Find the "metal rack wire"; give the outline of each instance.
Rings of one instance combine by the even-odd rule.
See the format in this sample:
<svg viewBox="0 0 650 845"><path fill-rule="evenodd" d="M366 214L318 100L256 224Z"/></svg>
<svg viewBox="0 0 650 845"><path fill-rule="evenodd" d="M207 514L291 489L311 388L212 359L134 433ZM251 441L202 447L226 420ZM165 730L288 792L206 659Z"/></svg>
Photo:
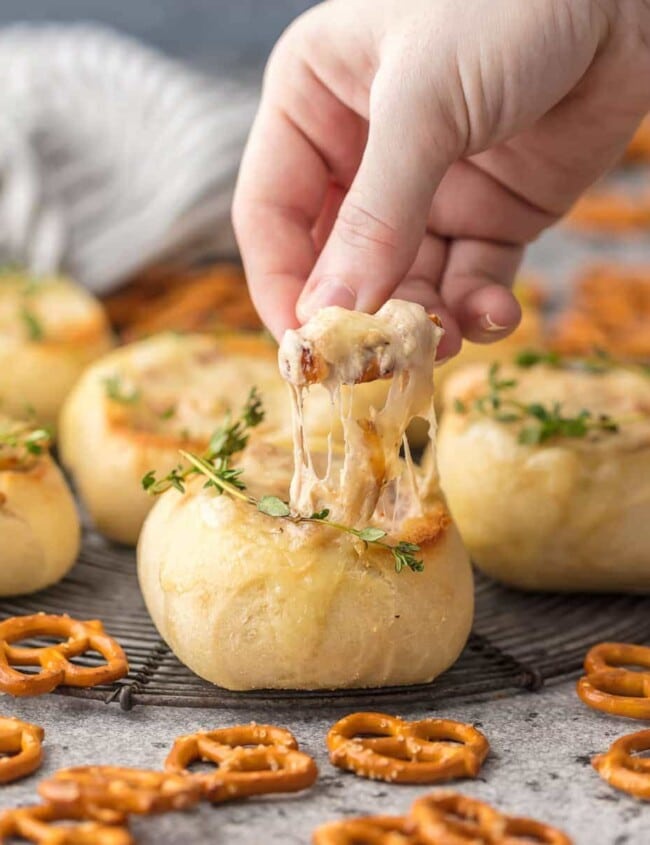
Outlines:
<svg viewBox="0 0 650 845"><path fill-rule="evenodd" d="M86 532L79 562L71 574L58 585L32 596L0 601L0 618L37 612L66 613L79 618L99 618L126 649L131 667L128 677L115 686L84 689L61 688L58 693L119 704L126 711L137 705L169 705L183 707L247 707L256 702L283 707L302 703L312 707L349 707L411 702L430 702L496 697L539 688L543 684L578 672L587 649L600 640L650 641L650 597L528 594L508 590L479 575L476 588L476 616L472 635L458 662L434 683L397 688L303 692L263 690L244 693L227 691L201 680L177 660L159 636L148 615L138 587L134 552L108 543L91 530ZM89 654L81 660L93 665L95 658Z"/></svg>

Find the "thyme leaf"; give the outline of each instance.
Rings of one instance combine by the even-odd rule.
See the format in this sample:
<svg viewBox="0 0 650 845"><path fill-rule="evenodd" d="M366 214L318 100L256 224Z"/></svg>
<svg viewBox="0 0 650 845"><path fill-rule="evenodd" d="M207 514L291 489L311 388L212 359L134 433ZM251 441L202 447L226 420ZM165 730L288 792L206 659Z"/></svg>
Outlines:
<svg viewBox="0 0 650 845"><path fill-rule="evenodd" d="M620 423L607 414L593 415L589 410L583 409L573 417L564 414L560 402L548 406L538 402L524 403L513 398L508 392L518 385L517 379L501 379L500 374L500 364L495 362L490 367L488 373L488 388L486 393L476 398L471 405L459 399L454 401L454 411L459 414L468 414L471 410L506 424L515 423L524 423L518 434L518 440L521 444L538 445L556 437L575 438L582 438L592 431L614 433L619 431ZM525 368L544 362L549 363L555 353L535 353L528 351L519 355L517 364Z"/></svg>
<svg viewBox="0 0 650 845"><path fill-rule="evenodd" d="M52 434L47 428L39 428L33 429L26 426L22 426L4 431L0 431L0 451L5 448L17 450L19 454L18 459L25 458L29 456L38 456L44 453L51 446Z"/></svg>
<svg viewBox="0 0 650 845"><path fill-rule="evenodd" d="M33 311L26 306L23 306L20 311L20 317L27 331L30 340L36 342L41 341L44 337L45 333L42 324Z"/></svg>
<svg viewBox="0 0 650 845"><path fill-rule="evenodd" d="M528 369L538 365L544 365L560 369L576 370L593 373L605 373L614 369L622 369L650 376L650 364L634 363L619 360L610 355L607 351L601 348L595 347L591 355L579 358L568 358L560 356L558 352L532 349L521 350L515 357L514 364L523 369Z"/></svg>
<svg viewBox="0 0 650 845"><path fill-rule="evenodd" d="M137 388L133 388L129 389L125 387L119 375L112 375L103 379L107 397L115 402L128 405L137 403L141 397L141 391Z"/></svg>
<svg viewBox="0 0 650 845"><path fill-rule="evenodd" d="M243 450L248 442L250 431L264 420L264 413L261 400L256 388L251 389L239 418L234 423L228 417L223 425L216 429L211 438L206 453L202 456L191 455L193 459L185 466L174 467L165 477L157 480L155 471L148 471L141 481L144 490L151 495L157 495L172 487L182 493L185 492L185 483L187 478L200 472L206 475L206 469L223 482L234 489L241 490L246 489L240 477L241 471L229 467L229 458ZM210 485L223 492L222 488L210 477ZM185 457L193 453L180 452Z"/></svg>
<svg viewBox="0 0 650 845"><path fill-rule="evenodd" d="M317 523L354 536L369 545L385 549L392 554L397 573L407 567L416 573L424 570L424 562L415 556L421 550L418 545L402 541L394 545L385 540L387 532L377 527L370 526L358 529L329 520L330 509L324 508L308 517L292 513L289 504L275 495L265 495L257 499L246 492L246 487L241 478L242 471L231 467L229 463L231 457L244 449L248 441L250 429L260 424L264 418L264 412L258 392L253 388L239 418L234 423L229 419L213 434L207 451L203 456L182 450L178 451L187 464L174 467L164 478L157 480L155 470L147 472L141 482L144 490L152 495L159 495L172 487L184 494L187 478L198 473L206 477L205 488L213 488L218 495L225 493L255 507L262 513L270 517L289 520L295 524L306 523Z"/></svg>

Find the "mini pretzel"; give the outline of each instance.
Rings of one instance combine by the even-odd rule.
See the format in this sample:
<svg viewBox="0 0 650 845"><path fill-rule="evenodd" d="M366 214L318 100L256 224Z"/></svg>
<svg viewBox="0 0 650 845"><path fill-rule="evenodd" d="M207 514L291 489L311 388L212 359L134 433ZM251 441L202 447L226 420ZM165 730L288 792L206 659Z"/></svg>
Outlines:
<svg viewBox="0 0 650 845"><path fill-rule="evenodd" d="M503 835L505 828L505 818L495 808L474 798L451 792L439 792L425 796L415 801L411 807L410 816L424 842L439 845L475 845L475 843L490 845Z"/></svg>
<svg viewBox="0 0 650 845"><path fill-rule="evenodd" d="M353 772L362 777L398 783L435 783L463 777L475 777L488 753L489 744L485 736L471 725L443 719L428 719L410 722L383 714L362 712L349 715L338 722L328 731L327 742L331 762L336 766ZM373 737L362 737L369 734Z"/></svg>
<svg viewBox="0 0 650 845"><path fill-rule="evenodd" d="M42 762L42 743L44 736L44 730L40 727L12 718L0 718L0 753L10 756L0 758L0 784L11 783L32 773L39 768Z"/></svg>
<svg viewBox="0 0 650 845"><path fill-rule="evenodd" d="M606 642L595 646L588 652L584 664L586 675L578 680L577 691L581 700L590 707L615 715L639 719L650 719L650 651L650 647L631 644ZM632 664L641 666L649 671L637 671L621 668L623 664Z"/></svg>
<svg viewBox="0 0 650 845"><path fill-rule="evenodd" d="M572 845L571 841L563 832L536 820L504 815L488 804L467 796L449 792L440 792L427 795L413 803L410 814L424 845L514 845L518 842L537 842L541 845Z"/></svg>
<svg viewBox="0 0 650 845"><path fill-rule="evenodd" d="M98 621L81 622L66 616L37 614L32 616L14 617L0 622L0 691L16 696L32 696L49 692L63 684L75 687L87 687L111 682L125 676L128 671L128 664L124 652L119 644L105 633L102 623ZM61 637L64 641L55 645L36 648L16 647L12 643L36 636ZM78 666L70 662L71 658L77 657L89 650L98 652L106 659L106 665L95 667ZM33 675L27 675L13 668L15 666L41 666L41 671Z"/></svg>
<svg viewBox="0 0 650 845"><path fill-rule="evenodd" d="M563 832L544 823L533 819L509 816L504 816L505 822L504 836L501 840L495 840L495 845L501 842L505 845L515 845L519 842L524 843L539 843L539 845L572 845L572 840Z"/></svg>
<svg viewBox="0 0 650 845"><path fill-rule="evenodd" d="M185 775L191 774L188 770L190 765L198 760L215 762L217 769L213 774L192 775L201 785L204 796L213 803L260 794L283 792L297 792L310 786L315 782L318 772L315 762L310 756L299 751L295 738L289 731L271 726L252 724L199 733L178 738L175 742L165 764L165 770Z"/></svg>
<svg viewBox="0 0 650 845"><path fill-rule="evenodd" d="M83 820L82 816L73 812L62 811L50 805L44 805L8 810L0 813L0 845L7 843L17 837L41 845L134 845L134 840L126 828L117 826L108 826ZM73 821L79 824L65 825L52 824L59 821Z"/></svg>
<svg viewBox="0 0 650 845"><path fill-rule="evenodd" d="M642 752L650 749L650 730L644 730L617 739L606 753L593 758L592 764L602 778L615 788L628 793L640 799L650 800L650 759L632 756L636 752Z"/></svg>
<svg viewBox="0 0 650 845"><path fill-rule="evenodd" d="M404 817L376 816L347 819L329 823L317 828L314 832L312 838L313 845L418 845L424 841L417 836L413 823Z"/></svg>
<svg viewBox="0 0 650 845"><path fill-rule="evenodd" d="M41 782L38 788L39 794L48 802L63 812L72 810L92 819L112 824L122 821L128 813L149 814L186 809L198 803L202 796L201 786L195 779L187 776L117 766L82 766L59 771L50 779Z"/></svg>

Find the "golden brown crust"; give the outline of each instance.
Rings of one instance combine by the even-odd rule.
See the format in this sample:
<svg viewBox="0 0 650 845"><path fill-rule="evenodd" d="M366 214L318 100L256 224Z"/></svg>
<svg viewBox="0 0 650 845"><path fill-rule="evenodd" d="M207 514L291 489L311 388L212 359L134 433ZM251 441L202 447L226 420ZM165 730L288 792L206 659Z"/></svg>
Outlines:
<svg viewBox="0 0 650 845"><path fill-rule="evenodd" d="M650 730L643 730L622 737L616 740L605 754L595 756L592 760L592 764L601 777L613 787L643 800L650 800L650 760L636 755L643 752L650 750Z"/></svg>
<svg viewBox="0 0 650 845"><path fill-rule="evenodd" d="M100 824L86 820L81 814L73 811L62 811L48 804L10 809L0 813L0 844L19 838L40 845L135 845L135 841L125 827ZM62 821L76 823L62 825L56 824Z"/></svg>
<svg viewBox="0 0 650 845"><path fill-rule="evenodd" d="M9 618L0 622L0 691L18 697L44 694L63 684L76 687L88 687L111 682L125 676L128 671L128 664L124 652L119 644L105 633L102 623L97 620L82 622L67 616L40 614ZM36 636L61 637L65 639L60 644L38 648L18 647L12 644ZM100 653L107 662L94 668L81 666L69 662L89 650ZM40 671L35 674L24 674L13 667L40 666Z"/></svg>
<svg viewBox="0 0 650 845"><path fill-rule="evenodd" d="M44 738L44 730L39 726L33 725L14 718L0 718L0 755L0 784L10 783L27 776L37 770L41 765L43 756L42 749L42 742Z"/></svg>
<svg viewBox="0 0 650 845"><path fill-rule="evenodd" d="M642 719L650 719L650 647L624 643L603 642L593 647L586 655L584 665L586 674L577 683L577 693L581 700L591 708L624 717ZM626 665L638 665L649 671L633 671L622 667Z"/></svg>
<svg viewBox="0 0 650 845"><path fill-rule="evenodd" d="M489 744L485 736L471 725L443 719L428 719L410 722L380 713L361 712L348 715L337 722L328 732L327 743L331 762L336 766L366 778L384 780L391 783L437 783L464 777L476 777L489 751Z"/></svg>
<svg viewBox="0 0 650 845"><path fill-rule="evenodd" d="M452 521L451 515L442 502L430 508L424 516L408 518L402 524L400 532L400 539L412 543L419 545L423 548L431 547L440 542L443 538Z"/></svg>
<svg viewBox="0 0 650 845"><path fill-rule="evenodd" d="M318 772L315 762L310 756L299 751L298 744L290 731L272 726L252 723L179 737L175 742L165 764L166 771L193 777L208 800L215 803L263 794L296 792L307 788L315 782ZM198 760L214 762L217 768L213 774L190 775L189 767Z"/></svg>
<svg viewBox="0 0 650 845"><path fill-rule="evenodd" d="M190 776L115 766L82 766L60 770L39 784L38 791L45 800L59 811L110 824L122 823L130 813L148 815L183 810L193 806L201 800L202 790L199 782Z"/></svg>

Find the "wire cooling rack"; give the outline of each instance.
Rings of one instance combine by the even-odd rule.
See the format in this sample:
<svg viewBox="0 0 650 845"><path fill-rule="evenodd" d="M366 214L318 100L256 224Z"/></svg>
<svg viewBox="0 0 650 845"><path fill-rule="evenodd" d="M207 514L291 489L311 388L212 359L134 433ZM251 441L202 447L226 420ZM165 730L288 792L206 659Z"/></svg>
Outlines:
<svg viewBox="0 0 650 845"><path fill-rule="evenodd" d="M366 690L230 692L201 680L175 658L152 625L138 588L134 551L111 544L92 531L86 531L80 558L72 573L57 586L33 595L9 600L0 600L0 618L37 612L66 613L81 619L99 618L126 650L131 668L129 675L115 686L86 689L60 688L60 694L117 703L126 711L137 705L169 705L183 707L247 707L256 702L280 707L294 705L351 707L411 702L431 702L498 697L524 690L537 690L546 682L560 679L579 671L587 648L601 640L650 642L650 597L529 594L506 590L478 574L476 585L476 614L473 632L461 657L452 668L431 684ZM93 654L79 658L88 665L96 665Z"/></svg>

